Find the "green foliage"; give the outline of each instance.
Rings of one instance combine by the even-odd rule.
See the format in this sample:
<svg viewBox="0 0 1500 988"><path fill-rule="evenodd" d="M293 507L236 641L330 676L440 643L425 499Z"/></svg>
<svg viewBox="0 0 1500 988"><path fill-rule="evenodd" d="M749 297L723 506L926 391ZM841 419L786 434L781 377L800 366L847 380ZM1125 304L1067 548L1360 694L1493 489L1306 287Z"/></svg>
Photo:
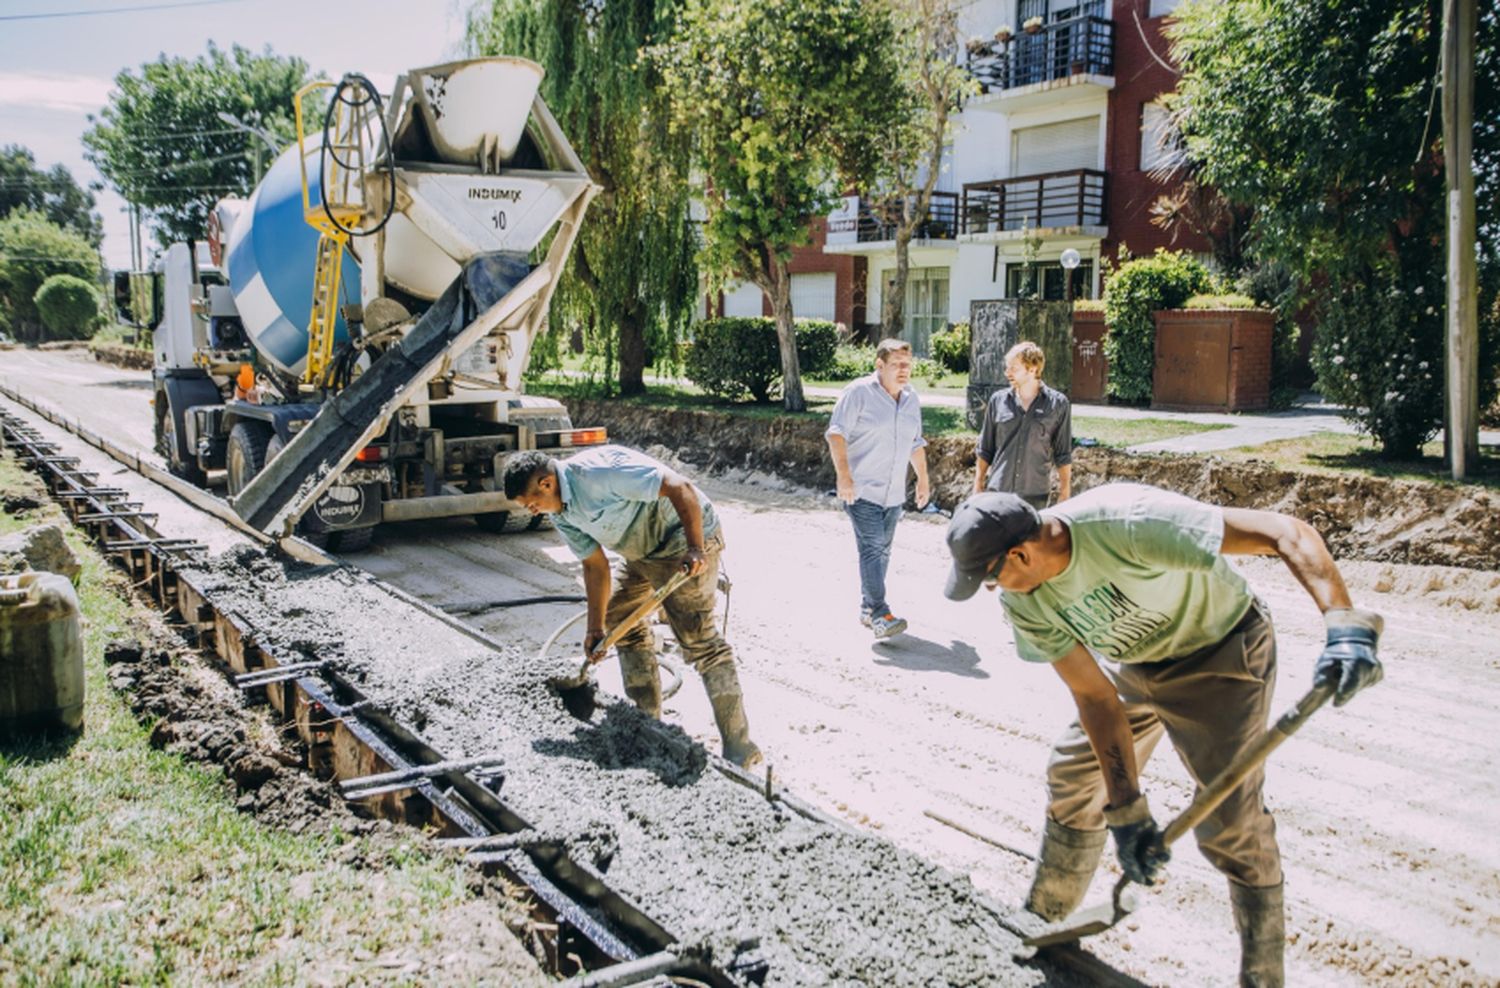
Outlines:
<svg viewBox="0 0 1500 988"><path fill-rule="evenodd" d="M475 6L467 28L468 48L475 55L509 54L531 58L546 68L541 92L594 179L607 189L590 207L552 308L555 323L590 327L589 348L618 369L621 392L638 393L644 386L644 368L654 355L658 365L671 363L678 340L685 336L700 283L694 256L698 247L689 215L689 144L686 134L670 131L667 94L652 63L639 57L645 44L671 36L676 0L490 0Z"/></svg>
<svg viewBox="0 0 1500 988"><path fill-rule="evenodd" d="M1081 312L1103 312L1105 309L1103 298L1098 299L1075 299L1073 303L1074 311Z"/></svg>
<svg viewBox="0 0 1500 988"><path fill-rule="evenodd" d="M971 340L970 324L966 321L951 323L946 329L933 335L931 345L933 357L946 369L955 373L968 373L970 366Z"/></svg>
<svg viewBox="0 0 1500 988"><path fill-rule="evenodd" d="M792 247L806 243L809 219L827 211L842 187L867 185L876 168L879 136L905 101L883 55L893 43L894 27L887 7L858 0L684 0L674 36L648 49L670 95L673 128L692 139L695 159L703 179L701 198L708 216L702 227L704 265L713 281L732 276L756 283L769 293L781 333L791 339L788 262ZM795 350L783 354L788 410L803 408L799 367Z"/></svg>
<svg viewBox="0 0 1500 988"><path fill-rule="evenodd" d="M1327 300L1312 358L1325 398L1350 408L1355 422L1382 446L1382 454L1391 459L1410 459L1441 428L1443 387L1442 280L1434 276L1426 285L1400 282L1394 263L1378 267L1375 279L1368 285L1351 283Z"/></svg>
<svg viewBox="0 0 1500 988"><path fill-rule="evenodd" d="M765 317L747 318L725 317L705 320L696 325L693 344L688 350L684 370L691 381L710 394L727 400L739 400L748 395L759 403L769 402L780 384L782 372L775 322ZM798 354L802 365L809 368L809 375L826 373L834 367L837 345L837 328L833 323L817 320L799 320L796 324Z"/></svg>
<svg viewBox="0 0 1500 988"><path fill-rule="evenodd" d="M1228 293L1220 294L1208 293L1206 294L1196 294L1188 298L1180 307L1184 309L1196 309L1200 310L1219 309L1255 309L1261 307L1255 300L1247 295L1238 293Z"/></svg>
<svg viewBox="0 0 1500 988"><path fill-rule="evenodd" d="M59 226L40 214L28 211L20 211L0 220L0 327L24 342L39 342L45 338L44 326L35 301L38 291L50 277L60 274L73 275L90 284L98 282L101 262L96 249L84 236Z"/></svg>
<svg viewBox="0 0 1500 988"><path fill-rule="evenodd" d="M56 225L71 229L96 247L101 243L103 234L102 220L94 210L95 200L93 194L80 187L67 168L59 164L45 171L37 167L31 149L18 145L8 145L0 149L0 220L22 209L40 213Z"/></svg>
<svg viewBox="0 0 1500 988"><path fill-rule="evenodd" d="M1105 285L1104 298L1107 332L1103 346L1109 363L1108 389L1112 396L1127 401L1147 400L1152 394L1154 363L1155 311L1180 307L1187 299L1212 287L1212 278L1207 268L1186 252L1169 252L1159 248L1154 255L1129 259L1117 269Z"/></svg>
<svg viewBox="0 0 1500 988"><path fill-rule="evenodd" d="M871 373L874 368L876 351L874 346L855 344L842 344L837 347L833 361L823 376L826 380L839 381L847 381Z"/></svg>
<svg viewBox="0 0 1500 988"><path fill-rule="evenodd" d="M100 323L100 294L90 282L69 274L56 274L48 278L35 293L34 303L44 325L54 339L88 339Z"/></svg>
<svg viewBox="0 0 1500 988"><path fill-rule="evenodd" d="M211 43L206 54L193 60L163 55L136 70L122 70L115 78L109 102L84 135L85 155L126 200L141 206L151 215L162 244L205 237L207 214L218 199L231 194L247 195L253 187L255 154L271 154L259 137L227 125L218 115L223 112L276 135L284 145L294 139L293 100L298 89L310 78L307 64L302 59L255 53L236 45L227 54Z"/></svg>
<svg viewBox="0 0 1500 988"><path fill-rule="evenodd" d="M1174 107L1198 176L1218 189L1232 205L1252 208L1248 237L1256 260L1285 267L1302 288L1291 302L1276 304L1283 317L1309 303L1318 318L1319 385L1327 394L1359 392L1354 420L1409 453L1412 438L1442 416L1440 393L1393 385L1350 388L1349 375L1357 372L1365 385L1399 342L1409 354L1442 351L1441 302L1434 293L1445 271L1444 192L1441 129L1433 115L1440 64L1442 5L1423 0L1277 0L1219 3L1197 0L1174 10L1174 54L1183 70ZM1487 389L1493 386L1500 335L1494 304L1500 290L1500 130L1500 7L1480 3L1475 69L1473 154L1479 232L1480 382ZM1427 302L1407 312L1419 317L1402 328L1391 324L1391 289L1425 287ZM1359 317L1379 320L1369 333L1350 333ZM1385 410L1371 408L1388 394L1403 396ZM1325 337L1343 340L1339 354L1330 354ZM1390 423L1397 414L1412 420L1400 429Z"/></svg>

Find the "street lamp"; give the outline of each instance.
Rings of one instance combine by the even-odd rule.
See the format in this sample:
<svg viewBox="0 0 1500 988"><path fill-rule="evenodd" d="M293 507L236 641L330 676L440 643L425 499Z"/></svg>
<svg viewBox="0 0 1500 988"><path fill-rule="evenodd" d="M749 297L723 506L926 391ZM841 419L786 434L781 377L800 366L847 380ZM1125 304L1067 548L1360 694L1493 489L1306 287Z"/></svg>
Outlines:
<svg viewBox="0 0 1500 988"><path fill-rule="evenodd" d="M216 114L218 119L237 130L250 134L266 144L270 148L273 159L281 151L276 137L262 127L246 123L228 112L221 111ZM254 167L255 183L259 184L263 171L260 145L252 142L254 154Z"/></svg>
<svg viewBox="0 0 1500 988"><path fill-rule="evenodd" d="M1060 262L1065 271L1065 298L1071 308L1073 300L1073 271L1081 264L1081 254L1075 249L1070 248L1063 251L1060 257Z"/></svg>

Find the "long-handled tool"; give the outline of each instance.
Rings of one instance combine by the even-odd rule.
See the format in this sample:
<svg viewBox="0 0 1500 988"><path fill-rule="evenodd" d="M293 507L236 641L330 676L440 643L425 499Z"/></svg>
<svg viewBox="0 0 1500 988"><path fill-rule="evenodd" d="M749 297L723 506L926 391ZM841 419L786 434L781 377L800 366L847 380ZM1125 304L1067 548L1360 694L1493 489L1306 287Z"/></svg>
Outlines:
<svg viewBox="0 0 1500 988"><path fill-rule="evenodd" d="M1259 739L1213 780L1201 789L1189 807L1169 823L1162 836L1164 844L1170 845L1199 824L1255 770L1262 765L1272 751L1299 729L1311 715L1325 703L1333 693L1333 686L1315 686L1277 720ZM1036 948L1066 944L1107 930L1135 910L1135 897L1124 894L1130 878L1122 876L1114 886L1110 902L1078 911L1049 930L1023 939L1024 947Z"/></svg>
<svg viewBox="0 0 1500 988"><path fill-rule="evenodd" d="M623 636L654 611L689 578L687 571L678 571L650 597L614 626L594 650L585 657L576 675L549 678L548 685L557 692L571 714L583 720L589 720L597 707L596 686L591 671L592 667L603 660L609 651Z"/></svg>

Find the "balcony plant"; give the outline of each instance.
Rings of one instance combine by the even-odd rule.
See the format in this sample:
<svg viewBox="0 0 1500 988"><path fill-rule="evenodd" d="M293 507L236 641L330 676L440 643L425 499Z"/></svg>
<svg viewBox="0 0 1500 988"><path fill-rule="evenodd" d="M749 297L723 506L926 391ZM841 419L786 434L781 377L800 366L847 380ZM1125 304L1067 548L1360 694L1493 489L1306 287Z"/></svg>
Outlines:
<svg viewBox="0 0 1500 988"><path fill-rule="evenodd" d="M1003 45L1009 43L1014 36L1014 28L1009 24L1002 24L994 31L994 39L999 43Z"/></svg>
<svg viewBox="0 0 1500 988"><path fill-rule="evenodd" d="M972 56L981 56L988 52L989 43L984 39L976 35L969 38L966 44L968 53Z"/></svg>
<svg viewBox="0 0 1500 988"><path fill-rule="evenodd" d="M1025 20L1022 25L1023 30L1029 34L1036 34L1043 28L1044 22L1042 16L1033 16Z"/></svg>

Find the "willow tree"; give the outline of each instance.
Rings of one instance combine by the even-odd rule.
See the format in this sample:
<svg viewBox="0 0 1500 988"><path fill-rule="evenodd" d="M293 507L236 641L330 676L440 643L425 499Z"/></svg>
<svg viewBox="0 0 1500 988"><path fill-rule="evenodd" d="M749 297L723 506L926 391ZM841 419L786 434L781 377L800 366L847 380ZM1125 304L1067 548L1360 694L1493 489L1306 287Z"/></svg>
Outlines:
<svg viewBox="0 0 1500 988"><path fill-rule="evenodd" d="M673 0L494 0L475 9L468 24L468 41L472 53L520 55L539 62L546 71L541 92L594 179L604 189L590 208L554 304L564 323L597 327L607 353L617 352L621 394L644 391L644 371L652 356L666 355L688 325L697 288L696 245L689 213L688 148L685 139L669 132L667 100L654 67L639 57L642 47L670 32L675 6Z"/></svg>
<svg viewBox="0 0 1500 988"><path fill-rule="evenodd" d="M826 213L843 187L864 187L874 178L879 161L878 136L905 103L892 63L896 28L888 7L865 0L685 0L673 37L650 49L671 92L674 127L693 138L695 165L702 171L705 212L703 260L715 278L730 276L753 282L772 300L783 371L783 404L791 412L805 409L795 342L788 263L793 247L807 243L811 218Z"/></svg>

